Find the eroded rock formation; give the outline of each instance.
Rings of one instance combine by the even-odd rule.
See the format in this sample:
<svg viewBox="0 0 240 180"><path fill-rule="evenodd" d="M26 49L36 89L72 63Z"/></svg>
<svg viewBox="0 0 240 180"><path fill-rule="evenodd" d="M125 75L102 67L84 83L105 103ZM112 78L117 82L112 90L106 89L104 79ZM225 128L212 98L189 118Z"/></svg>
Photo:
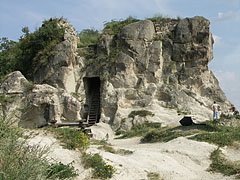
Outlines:
<svg viewBox="0 0 240 180"><path fill-rule="evenodd" d="M97 58L89 64L88 58L83 56L79 56L77 52L82 49L77 49L77 44L78 40L74 30L69 24L62 24L66 27L64 41L57 45L57 53L46 68L40 69L35 76L35 82L40 83L47 83L42 85L36 85L21 98L27 99L26 103L30 102L33 109L27 117L33 117L28 120L37 124L43 124L47 122L45 115L47 106L52 115L47 119L61 121L62 117L68 120L75 120L80 118L84 104L89 104L90 94L91 88L96 88L89 82L91 78L99 78L100 82L100 104L101 120L110 124L115 128L121 127L127 129L134 125L142 122L146 120L160 122L167 125L176 124L180 119L177 114L184 112L196 116L197 120L206 120L211 118L211 111L210 107L214 100L220 104L223 110L229 106L229 102L220 88L217 80L207 65L213 59L213 39L209 28L210 24L208 20L202 17L196 17L179 20L169 19L155 20L157 21L146 20L133 23L126 26L115 36L106 34L102 35L95 50ZM132 110L144 110L151 111L155 116L139 117L132 118L128 116ZM23 80L17 79L13 81L19 84ZM3 82L3 88L6 87L7 81ZM25 78L24 82L28 82ZM73 97L74 93L77 97Z"/></svg>

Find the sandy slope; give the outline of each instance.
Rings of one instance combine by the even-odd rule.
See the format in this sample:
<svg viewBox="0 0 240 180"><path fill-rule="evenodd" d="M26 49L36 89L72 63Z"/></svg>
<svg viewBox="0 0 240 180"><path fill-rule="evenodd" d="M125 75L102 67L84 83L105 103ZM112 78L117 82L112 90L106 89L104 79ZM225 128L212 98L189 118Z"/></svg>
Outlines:
<svg viewBox="0 0 240 180"><path fill-rule="evenodd" d="M113 133L106 124L100 123L99 125L92 128L95 137L99 139L105 139L108 133L108 142L112 144L115 149L124 149L133 151L133 154L127 155L114 154L97 149L98 145L92 145L87 152L96 153L100 153L106 161L118 170L112 179L117 180L148 180L147 175L149 172L158 173L163 180L231 180L235 177L230 177L219 174L212 173L207 171L210 164L209 156L212 151L218 147L204 142L198 142L181 137L165 143L158 143L144 144L140 143L140 138L122 139L113 139ZM77 151L68 150L64 149L60 146L58 141L49 135L39 133L38 135L31 139L30 143L35 144L40 143L41 146L47 145L51 147L51 152L48 156L66 164L74 161L74 167L79 170L80 175L75 179L79 180L90 179L90 175L89 170L84 170L80 160L81 154ZM226 148L223 150L225 154L232 158L232 160L240 160L239 150L229 150Z"/></svg>
<svg viewBox="0 0 240 180"><path fill-rule="evenodd" d="M229 177L225 177L220 174L214 174L206 171L210 164L209 158L210 154L216 147L207 143L202 142L198 142L186 139L186 138L181 137L166 143L141 144L139 141L139 138L135 138L123 140L113 140L109 142L117 149L119 148L134 151L134 153L130 155L125 156L106 152L97 150L94 146L90 150L90 152L99 153L110 163L115 166L118 170L117 174L115 175L113 179L120 180L130 179L131 180L147 180L147 173L150 172L158 173L165 180L229 180L235 178Z"/></svg>

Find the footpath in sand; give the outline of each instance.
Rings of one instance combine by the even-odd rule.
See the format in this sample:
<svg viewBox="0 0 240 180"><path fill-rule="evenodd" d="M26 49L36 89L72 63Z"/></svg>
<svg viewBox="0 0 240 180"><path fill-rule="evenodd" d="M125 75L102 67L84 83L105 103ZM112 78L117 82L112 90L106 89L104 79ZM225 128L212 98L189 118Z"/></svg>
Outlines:
<svg viewBox="0 0 240 180"><path fill-rule="evenodd" d="M128 155L115 154L98 149L99 145L91 145L87 152L90 153L99 153L104 158L107 163L112 165L117 169L112 179L115 180L148 180L147 174L152 173L159 174L162 180L233 180L235 177L223 176L222 174L214 173L207 171L211 162L209 159L210 155L217 147L217 146L203 142L199 142L188 139L184 137L180 137L166 143L140 143L140 138L120 139L114 139L113 133L108 126L102 123L92 128L94 136L98 136L98 139L104 139L105 135L109 135L108 143L110 143L115 150L122 149L133 151L133 153ZM32 138L29 142L31 144L38 144L41 146L51 146L51 151L49 157L66 164L73 162L73 166L78 170L79 176L75 179L78 180L91 179L90 170L84 169L81 163L81 153L78 151L64 149L55 138L53 138L49 133L48 135L44 134L40 132L40 133ZM224 154L228 155L234 161L240 159L240 151L223 149Z"/></svg>

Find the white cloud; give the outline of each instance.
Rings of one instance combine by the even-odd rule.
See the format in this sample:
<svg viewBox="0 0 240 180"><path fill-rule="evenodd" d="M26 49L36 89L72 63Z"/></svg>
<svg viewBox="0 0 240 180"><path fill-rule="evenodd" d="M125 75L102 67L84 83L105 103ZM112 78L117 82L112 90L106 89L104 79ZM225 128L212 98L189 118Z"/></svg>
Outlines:
<svg viewBox="0 0 240 180"><path fill-rule="evenodd" d="M240 21L240 11L230 11L226 12L218 12L218 14L216 18L214 19L217 21L238 21L236 22Z"/></svg>
<svg viewBox="0 0 240 180"><path fill-rule="evenodd" d="M220 36L213 34L214 44L214 46L220 45L222 42L222 38Z"/></svg>
<svg viewBox="0 0 240 180"><path fill-rule="evenodd" d="M213 73L215 74L215 75L219 81L221 87L225 93L227 97L230 101L231 102L239 109L240 109L240 92L239 94L240 86L240 74L239 74L235 72L231 72L227 71L228 72L221 71L217 71Z"/></svg>

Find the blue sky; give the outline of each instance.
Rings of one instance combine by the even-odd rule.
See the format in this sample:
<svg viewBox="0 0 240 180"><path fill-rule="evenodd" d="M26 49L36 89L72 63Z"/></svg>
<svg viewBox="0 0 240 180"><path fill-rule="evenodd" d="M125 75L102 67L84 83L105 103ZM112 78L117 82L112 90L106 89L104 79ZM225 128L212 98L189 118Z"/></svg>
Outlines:
<svg viewBox="0 0 240 180"><path fill-rule="evenodd" d="M240 109L240 33L240 0L39 0L0 0L0 37L7 37L12 40L18 40L21 34L21 27L28 26L31 32L41 26L42 21L54 17L64 17L72 24L77 31L88 28L94 28L100 30L103 28L103 24L113 19L117 20L126 18L132 16L141 19L148 17L152 17L156 14L161 14L173 17L179 16L183 18L186 17L203 16L211 21L210 27L215 41L214 46L214 58L209 65L212 70L219 81L222 88L228 99Z"/></svg>

